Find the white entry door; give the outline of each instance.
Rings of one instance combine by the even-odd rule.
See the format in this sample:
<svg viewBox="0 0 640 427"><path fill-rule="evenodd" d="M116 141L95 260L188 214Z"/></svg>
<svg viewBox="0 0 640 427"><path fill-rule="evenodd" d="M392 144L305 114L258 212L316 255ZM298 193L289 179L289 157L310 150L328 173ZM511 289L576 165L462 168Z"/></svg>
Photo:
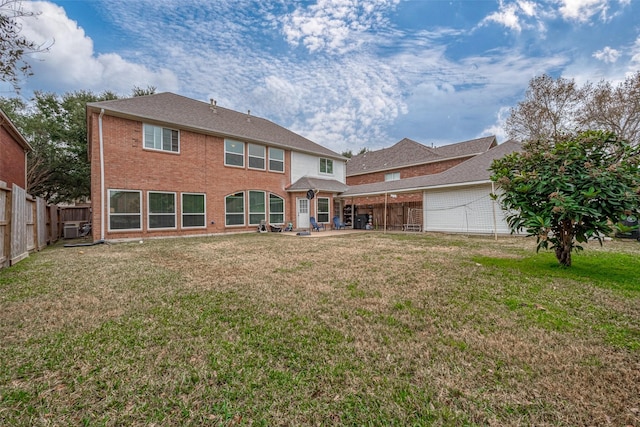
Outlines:
<svg viewBox="0 0 640 427"><path fill-rule="evenodd" d="M297 228L306 229L310 227L309 218L309 200L305 198L297 198Z"/></svg>

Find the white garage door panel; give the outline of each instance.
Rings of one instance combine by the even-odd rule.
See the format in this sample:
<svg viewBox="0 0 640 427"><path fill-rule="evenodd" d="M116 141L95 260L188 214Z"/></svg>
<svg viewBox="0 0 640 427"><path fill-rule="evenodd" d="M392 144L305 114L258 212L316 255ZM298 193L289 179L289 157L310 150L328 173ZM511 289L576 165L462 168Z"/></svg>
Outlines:
<svg viewBox="0 0 640 427"><path fill-rule="evenodd" d="M498 233L509 233L509 229L504 220L504 214L496 204L496 218L494 227L494 202L490 197L491 185L450 189L427 190L424 194L424 205L425 209L424 222L425 231L433 231L463 233L494 233L496 228Z"/></svg>

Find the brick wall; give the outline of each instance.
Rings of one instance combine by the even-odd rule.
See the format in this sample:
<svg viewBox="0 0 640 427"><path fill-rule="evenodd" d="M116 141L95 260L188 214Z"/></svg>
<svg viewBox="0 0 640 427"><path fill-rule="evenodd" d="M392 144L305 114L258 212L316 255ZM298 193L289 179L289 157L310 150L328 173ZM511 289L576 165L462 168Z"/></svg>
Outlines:
<svg viewBox="0 0 640 427"><path fill-rule="evenodd" d="M395 172L400 172L400 178L402 179L439 173L459 164L468 159L470 157L465 157L463 158L451 159L438 162L430 163L402 168L360 175L350 176L346 178L347 185L358 185L385 181L385 174Z"/></svg>
<svg viewBox="0 0 640 427"><path fill-rule="evenodd" d="M0 181L5 181L10 189L13 183L26 190L25 173L25 162L26 154L24 150L6 130L4 127L0 126Z"/></svg>
<svg viewBox="0 0 640 427"><path fill-rule="evenodd" d="M228 167L224 165L224 142L222 138L180 130L180 154L143 149L143 122L103 115L103 123L105 176L105 199L109 198L108 189L131 190L142 190L142 231L108 231L108 223L105 228L105 239L143 238L161 236L205 234L238 231L254 231L256 226L225 227L225 196L241 191L258 190L267 192L267 211L269 206L268 193L276 194L285 199L285 218L287 222L295 219L295 197L284 191L288 181L291 153L285 150L285 173L247 169L246 149L244 168ZM177 230L147 230L147 191L159 191L176 192L177 208ZM91 113L90 121L91 129L92 194L93 208L93 236L96 240L100 238L101 215L107 204L106 200L100 205L100 171L98 113ZM180 229L180 192L206 193L206 229ZM245 201L249 194L245 193Z"/></svg>

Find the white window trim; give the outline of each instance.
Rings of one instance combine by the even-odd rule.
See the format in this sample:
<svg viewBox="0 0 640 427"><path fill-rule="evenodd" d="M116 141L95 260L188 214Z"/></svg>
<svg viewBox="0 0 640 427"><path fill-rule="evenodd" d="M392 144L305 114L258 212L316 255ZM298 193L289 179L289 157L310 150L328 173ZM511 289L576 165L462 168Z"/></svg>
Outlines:
<svg viewBox="0 0 640 427"><path fill-rule="evenodd" d="M173 192L163 191L158 191L149 190L147 193L147 201L146 205L147 217L147 230L150 231L175 230L177 229L177 198L176 200L177 193ZM152 228L150 225L150 219L152 215L169 216L172 214L156 213L152 214L150 211L150 201L149 203L151 193L158 194L172 194L174 197L174 210L173 214L174 220L174 227L164 227Z"/></svg>
<svg viewBox="0 0 640 427"><path fill-rule="evenodd" d="M264 214L264 219L266 223L268 217L267 200L267 192L262 190L247 190L247 221L250 226L259 225L259 223L251 223L251 216L253 212L251 210L251 192L258 193L263 193L263 198L264 212L256 212L253 214Z"/></svg>
<svg viewBox="0 0 640 427"><path fill-rule="evenodd" d="M146 150L171 154L180 154L181 148L181 133L179 129L175 129L167 127L155 125L148 123L142 123L142 137L143 141L142 146L144 150ZM152 148L146 146L146 139L145 126L151 126L157 128L163 129L167 129L172 131L176 131L178 134L178 150L176 151Z"/></svg>
<svg viewBox="0 0 640 427"><path fill-rule="evenodd" d="M264 145L248 143L247 146L247 154L248 158L247 165L249 169L256 170L266 170L267 166L266 164L267 160L267 149ZM251 158L260 159L262 159L264 167L260 168L252 167L250 166L251 160ZM261 157L253 155L251 155L251 149L250 151L251 146L257 147L261 147L263 150L263 156Z"/></svg>
<svg viewBox="0 0 640 427"><path fill-rule="evenodd" d="M181 220L180 224L182 229L207 229L207 206L206 193L199 193L183 192L180 196L180 214ZM184 217L185 213L183 209L183 195L188 195L203 196L204 200L204 212L202 213L204 216L204 226L184 226ZM186 215L196 215L191 213L190 213Z"/></svg>
<svg viewBox="0 0 640 427"><path fill-rule="evenodd" d="M391 172L389 173L385 173L385 182L400 180L400 172Z"/></svg>
<svg viewBox="0 0 640 427"><path fill-rule="evenodd" d="M331 220L331 201L329 197L318 197L316 203L316 219L318 223L327 224L329 224ZM322 212L327 214L327 221L321 221L319 220L319 216L321 212L319 211L319 203L320 199L327 200L327 210L326 212Z"/></svg>
<svg viewBox="0 0 640 427"><path fill-rule="evenodd" d="M322 157L323 158L320 158L318 163L319 173L323 175L333 176L334 174L334 163L333 159L326 158ZM331 163L332 172L322 172L322 170L321 166L322 160L325 160L325 164L330 161ZM326 170L326 165L325 168Z"/></svg>
<svg viewBox="0 0 640 427"><path fill-rule="evenodd" d="M268 193L268 198L267 198L269 205L268 204L269 208L267 215L268 220L269 219L268 223L270 224L281 225L285 224L286 220L286 199L274 193ZM276 222L272 222L270 221L271 211L271 207L270 200L271 196L273 196L277 197L282 200L283 208L282 215L283 219L283 223ZM278 215L281 212L277 212Z"/></svg>
<svg viewBox="0 0 640 427"><path fill-rule="evenodd" d="M236 140L230 139L224 139L224 165L228 167L240 168L245 169L246 158L245 160L246 145L244 142ZM235 165L227 163L227 153L239 156L240 154L238 153L227 151L227 142L233 142L241 144L242 148L242 165Z"/></svg>
<svg viewBox="0 0 640 427"><path fill-rule="evenodd" d="M224 226L228 228L242 227L246 227L246 221L248 198L246 191L240 191L225 195L224 200L225 211L224 222ZM227 211L227 206L226 201L227 197L234 195L242 192L243 196L243 210L242 214L243 218L243 223L241 224L228 225L226 220L228 212ZM232 215L238 215L240 214L234 213Z"/></svg>
<svg viewBox="0 0 640 427"><path fill-rule="evenodd" d="M267 160L269 164L268 167L269 171L279 173L285 173L285 154L286 154L284 149L282 149L274 147L269 147L268 159ZM282 153L282 160L278 159L273 159L274 161L283 163L282 164L282 170L272 169L271 168L271 151L274 150L280 150Z"/></svg>
<svg viewBox="0 0 640 427"><path fill-rule="evenodd" d="M142 191L138 190L116 189L108 189L107 210L108 214L107 221L107 228L109 232L113 232L115 233L122 232L124 233L132 231L142 231L143 224L142 209L143 211ZM140 210L139 215L140 221L140 228L116 229L111 229L111 208L110 204L111 200L111 192L121 192L138 193L140 202ZM133 216L136 214L125 214L119 213L118 215L124 215Z"/></svg>

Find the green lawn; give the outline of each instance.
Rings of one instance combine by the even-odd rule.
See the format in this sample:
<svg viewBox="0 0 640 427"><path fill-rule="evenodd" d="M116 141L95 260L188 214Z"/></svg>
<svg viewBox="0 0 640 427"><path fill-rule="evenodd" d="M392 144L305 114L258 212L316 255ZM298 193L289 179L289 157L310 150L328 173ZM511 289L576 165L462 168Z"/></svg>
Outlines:
<svg viewBox="0 0 640 427"><path fill-rule="evenodd" d="M56 245L0 272L0 425L158 425L537 425L591 425L640 426L640 243L630 240L588 244L585 251L574 255L571 269L559 268L552 253L537 253L532 239L463 237L428 234L384 234L372 232L308 239L278 234L248 234L206 238L151 240L144 242L69 248Z"/></svg>

